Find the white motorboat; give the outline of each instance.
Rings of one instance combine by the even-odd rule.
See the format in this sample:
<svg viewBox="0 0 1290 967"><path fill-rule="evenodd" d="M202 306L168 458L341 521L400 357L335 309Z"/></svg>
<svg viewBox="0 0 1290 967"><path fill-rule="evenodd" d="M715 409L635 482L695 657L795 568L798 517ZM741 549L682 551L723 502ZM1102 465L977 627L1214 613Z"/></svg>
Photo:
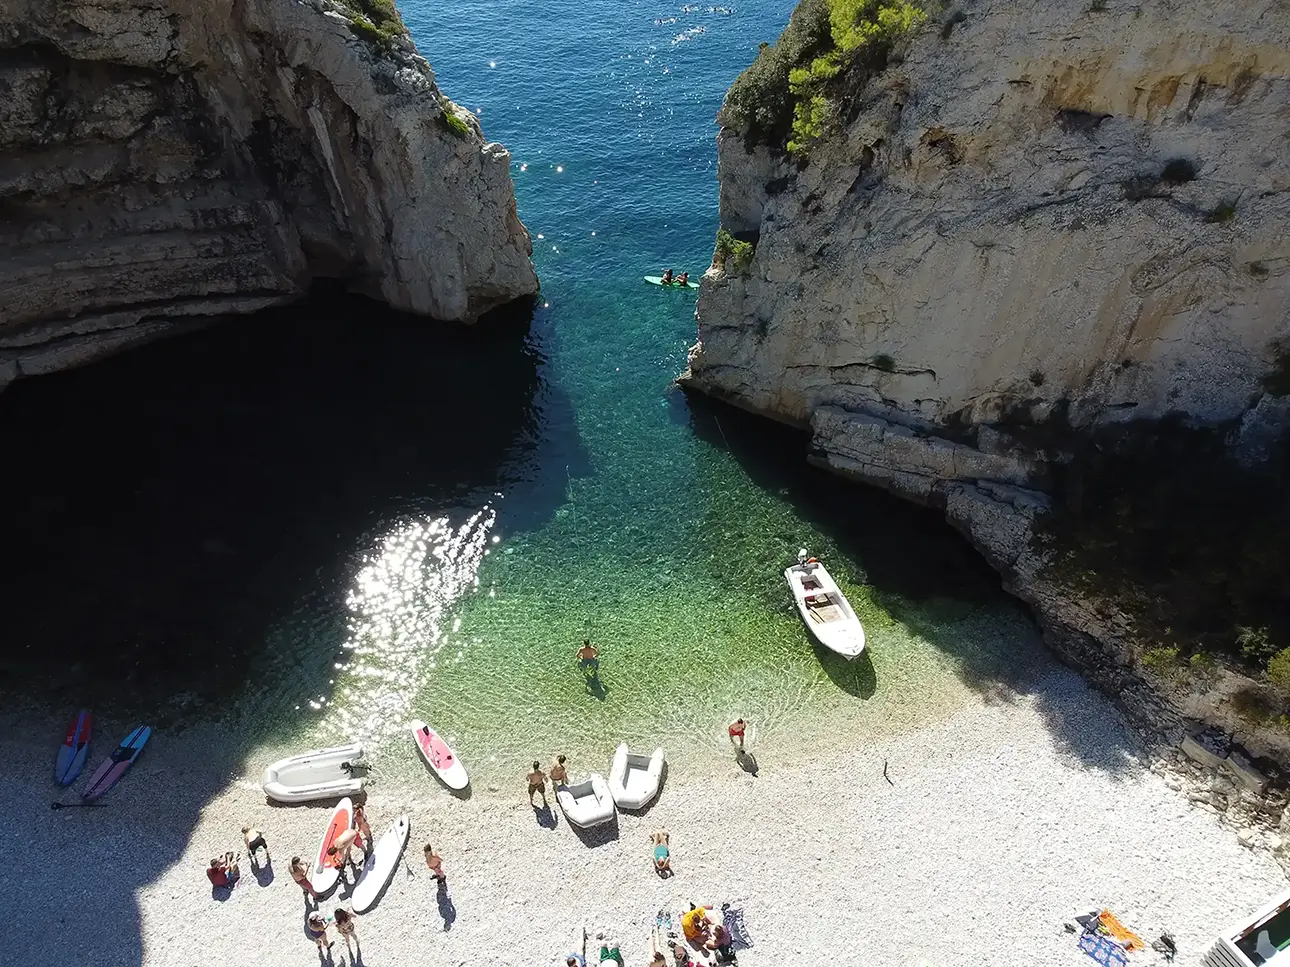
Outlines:
<svg viewBox="0 0 1290 967"><path fill-rule="evenodd" d="M268 797L281 802L300 802L349 796L361 791L363 780L351 777L348 766L362 756L362 746L356 743L313 751L274 762L263 771L262 789Z"/></svg>
<svg viewBox="0 0 1290 967"><path fill-rule="evenodd" d="M656 797L659 790L664 762L664 751L662 747L657 748L651 756L630 753L625 742L618 746L611 765L608 781L608 786L612 797L617 806L624 809L639 809Z"/></svg>
<svg viewBox="0 0 1290 967"><path fill-rule="evenodd" d="M556 791L557 801L569 822L580 827L586 828L610 822L615 818L614 800L603 777L593 772L586 780L576 783L558 785Z"/></svg>
<svg viewBox="0 0 1290 967"><path fill-rule="evenodd" d="M363 869L350 897L354 912L363 913L373 906L397 866L407 842L410 831L410 818L405 812L378 839L366 858Z"/></svg>
<svg viewBox="0 0 1290 967"><path fill-rule="evenodd" d="M785 569L784 574L792 592L796 606L807 628L820 644L845 657L854 658L864 652L865 636L862 625L848 601L824 566L813 558L808 558L806 549L799 550L797 564Z"/></svg>

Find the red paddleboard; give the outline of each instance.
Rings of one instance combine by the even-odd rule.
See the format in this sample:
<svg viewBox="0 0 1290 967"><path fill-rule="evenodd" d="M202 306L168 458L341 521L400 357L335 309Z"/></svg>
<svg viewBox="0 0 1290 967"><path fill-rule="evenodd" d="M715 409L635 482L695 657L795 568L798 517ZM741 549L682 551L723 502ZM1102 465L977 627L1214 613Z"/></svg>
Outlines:
<svg viewBox="0 0 1290 967"><path fill-rule="evenodd" d="M68 727L63 744L60 748L56 759L55 778L61 785L70 785L80 773L87 759L92 729L92 716L88 710L82 710Z"/></svg>
<svg viewBox="0 0 1290 967"><path fill-rule="evenodd" d="M341 800L334 810L322 838L313 865L310 878L315 890L320 894L324 894L334 887L339 878L339 858L326 855L340 833L350 828L352 824L352 802L348 797Z"/></svg>

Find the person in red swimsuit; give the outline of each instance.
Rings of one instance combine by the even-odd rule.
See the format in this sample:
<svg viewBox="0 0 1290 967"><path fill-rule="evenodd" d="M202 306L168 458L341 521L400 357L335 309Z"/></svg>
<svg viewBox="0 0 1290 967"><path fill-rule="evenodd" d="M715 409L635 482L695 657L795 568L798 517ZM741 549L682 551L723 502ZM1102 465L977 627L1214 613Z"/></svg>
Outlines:
<svg viewBox="0 0 1290 967"><path fill-rule="evenodd" d="M731 741L741 753L744 749L746 723L744 719L739 718L728 726L728 734Z"/></svg>

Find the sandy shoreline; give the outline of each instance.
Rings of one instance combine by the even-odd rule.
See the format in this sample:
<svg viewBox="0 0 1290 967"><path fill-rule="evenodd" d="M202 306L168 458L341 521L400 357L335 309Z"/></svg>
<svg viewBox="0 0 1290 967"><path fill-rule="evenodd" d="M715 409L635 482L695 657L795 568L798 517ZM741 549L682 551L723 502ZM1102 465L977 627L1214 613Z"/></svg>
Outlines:
<svg viewBox="0 0 1290 967"><path fill-rule="evenodd" d="M756 778L733 766L708 776L673 770L660 798L644 816L622 816L608 836L574 834L552 801L555 828L540 825L519 784L458 801L427 779L377 783L368 799L373 828L380 830L406 806L413 817L407 861L378 906L358 922L365 965L553 964L585 924L620 936L629 967L645 963L650 925L659 906L728 901L743 909L755 945L740 957L742 963L967 964L1090 964L1061 925L1093 907L1107 906L1147 940L1168 929L1179 942L1179 963L1193 962L1220 928L1261 904L1286 881L1271 857L1240 847L1234 835L1137 761L1121 719L1072 672L1049 667L1034 696L981 702L875 748L838 749L798 763L764 750ZM329 807L270 807L254 785L259 757L231 750L229 737L212 725L161 737L100 809L50 810L52 749L46 729L8 727L1 744L12 769L0 797L9 814L9 854L18 863L10 904L22 927L10 935L14 963L123 965L316 964L318 955L303 933L304 902L285 868L291 855L313 849ZM275 856L271 881L247 875L228 899L215 900L203 874L206 858L239 845L244 822L262 827ZM677 876L664 882L651 872L647 836L658 825L671 829ZM439 898L418 854L428 839L442 852L449 877L448 900ZM1164 962L1149 950L1135 964ZM334 962L350 962L339 943Z"/></svg>

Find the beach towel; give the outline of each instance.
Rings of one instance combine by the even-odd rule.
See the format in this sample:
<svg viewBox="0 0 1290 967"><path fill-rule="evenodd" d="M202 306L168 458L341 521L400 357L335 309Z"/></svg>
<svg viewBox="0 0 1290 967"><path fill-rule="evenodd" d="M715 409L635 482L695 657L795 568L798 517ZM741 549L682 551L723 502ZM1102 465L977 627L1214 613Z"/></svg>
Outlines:
<svg viewBox="0 0 1290 967"><path fill-rule="evenodd" d="M730 934L732 939L731 947L737 950L751 948L753 945L753 941L746 925L742 909L735 909L728 906L723 906L722 913L723 925Z"/></svg>
<svg viewBox="0 0 1290 967"><path fill-rule="evenodd" d="M1128 961L1127 953L1119 944L1112 940L1092 932L1085 932L1080 937L1078 943L1079 948L1098 963L1110 967L1127 967Z"/></svg>
<svg viewBox="0 0 1290 967"><path fill-rule="evenodd" d="M1126 951L1131 953L1144 949L1145 945L1141 938L1125 927L1110 911L1104 909L1099 912L1099 923L1103 931L1118 941Z"/></svg>

